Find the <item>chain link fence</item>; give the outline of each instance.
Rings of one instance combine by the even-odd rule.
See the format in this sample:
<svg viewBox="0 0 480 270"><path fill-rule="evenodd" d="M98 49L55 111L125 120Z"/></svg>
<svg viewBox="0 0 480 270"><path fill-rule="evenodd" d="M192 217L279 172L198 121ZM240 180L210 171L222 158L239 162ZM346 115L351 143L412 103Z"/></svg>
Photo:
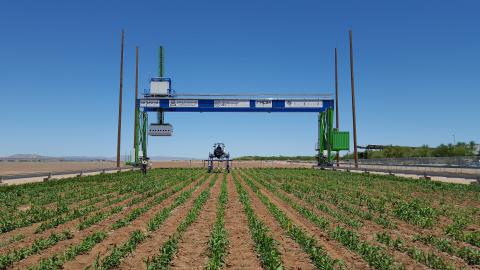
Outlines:
<svg viewBox="0 0 480 270"><path fill-rule="evenodd" d="M389 165L393 166L397 165L404 166L417 166L440 167L465 168L480 168L480 156L464 156L462 157L427 157L405 158L390 158L368 159L359 159L359 164L366 165ZM345 160L341 163L349 164L353 164L355 162L352 160Z"/></svg>

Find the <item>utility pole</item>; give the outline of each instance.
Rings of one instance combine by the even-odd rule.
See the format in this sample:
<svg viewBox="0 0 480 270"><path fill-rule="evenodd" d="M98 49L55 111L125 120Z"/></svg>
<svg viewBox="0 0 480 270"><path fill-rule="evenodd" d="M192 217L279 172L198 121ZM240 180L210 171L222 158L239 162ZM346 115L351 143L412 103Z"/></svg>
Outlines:
<svg viewBox="0 0 480 270"><path fill-rule="evenodd" d="M358 168L358 160L357 143L357 139L356 120L355 99L354 78L354 73L353 52L352 30L349 30L350 56L350 63L351 83L352 107L353 124L354 146L354 153L355 167Z"/></svg>
<svg viewBox="0 0 480 270"><path fill-rule="evenodd" d="M138 142L137 144L138 136L138 120L139 114L137 106L138 92L138 83L139 63L139 49L137 45L136 50L136 62L135 83L135 91L134 112L134 140L133 144L134 148L134 162L137 163L138 161Z"/></svg>
<svg viewBox="0 0 480 270"><path fill-rule="evenodd" d="M119 99L119 103L118 124L117 145L117 150L116 165L118 169L120 166L120 156L121 136L121 126L122 114L122 110L123 80L123 71L124 51L124 30L122 30L121 41L121 51L120 72L120 82Z"/></svg>
<svg viewBox="0 0 480 270"><path fill-rule="evenodd" d="M338 67L337 52L337 48L335 48L335 104L336 102L335 107L336 117L335 115L336 123L336 129L339 130L339 106L338 87ZM339 167L339 151L337 151L336 159L337 161L337 167Z"/></svg>

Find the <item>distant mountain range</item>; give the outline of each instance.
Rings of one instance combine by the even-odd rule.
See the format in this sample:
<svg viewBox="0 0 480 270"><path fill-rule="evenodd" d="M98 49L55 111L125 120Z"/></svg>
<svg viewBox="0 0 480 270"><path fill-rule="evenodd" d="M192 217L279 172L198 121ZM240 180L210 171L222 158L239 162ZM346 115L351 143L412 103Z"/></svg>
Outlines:
<svg viewBox="0 0 480 270"><path fill-rule="evenodd" d="M45 156L37 154L15 154L8 156L4 157L0 157L0 160L23 161L115 161L117 157L90 156L63 156L57 157L49 156ZM151 160L159 161L178 160L196 160L195 158L183 157L158 156L152 156ZM121 161L125 160L125 156L121 156Z"/></svg>

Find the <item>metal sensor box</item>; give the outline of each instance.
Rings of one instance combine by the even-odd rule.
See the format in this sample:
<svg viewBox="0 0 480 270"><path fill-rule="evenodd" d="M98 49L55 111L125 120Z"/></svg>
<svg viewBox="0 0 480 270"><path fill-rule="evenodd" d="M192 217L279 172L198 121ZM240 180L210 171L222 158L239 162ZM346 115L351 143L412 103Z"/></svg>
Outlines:
<svg viewBox="0 0 480 270"><path fill-rule="evenodd" d="M149 130L148 132L150 136L172 136L173 130L173 128L171 124L150 124Z"/></svg>
<svg viewBox="0 0 480 270"><path fill-rule="evenodd" d="M150 83L150 93L148 93L152 96L168 96L170 95L171 87L171 83L170 79L158 78L152 78L151 82Z"/></svg>

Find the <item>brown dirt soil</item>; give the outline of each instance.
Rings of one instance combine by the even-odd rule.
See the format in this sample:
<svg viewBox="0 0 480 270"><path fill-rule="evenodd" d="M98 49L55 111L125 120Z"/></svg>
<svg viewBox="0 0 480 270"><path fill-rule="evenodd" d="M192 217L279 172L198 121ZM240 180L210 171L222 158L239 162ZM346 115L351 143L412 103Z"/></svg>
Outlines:
<svg viewBox="0 0 480 270"><path fill-rule="evenodd" d="M25 204L27 205L22 205L17 207L17 210L20 211L25 212L30 209L31 209L31 205L29 204Z"/></svg>
<svg viewBox="0 0 480 270"><path fill-rule="evenodd" d="M321 230L314 224L299 214L286 203L278 199L262 186L258 182L256 184L260 189L263 194L269 198L271 202L275 204L279 209L283 211L292 222L301 228L312 237L314 237L318 242L333 259L343 260L346 269L370 269L367 263L358 255L352 252L337 242L330 239L326 233ZM253 195L253 190L243 181L244 186L248 188Z"/></svg>
<svg viewBox="0 0 480 270"><path fill-rule="evenodd" d="M227 269L262 269L260 262L256 254L255 247L249 231L247 218L245 214L230 173L227 177L227 182L228 200L225 215L225 227L227 232L229 243L228 251L225 262Z"/></svg>
<svg viewBox="0 0 480 270"><path fill-rule="evenodd" d="M43 172L68 171L94 169L113 168L116 164L113 162L66 162L54 161L52 162L0 162L0 174L4 175L11 174L30 173Z"/></svg>
<svg viewBox="0 0 480 270"><path fill-rule="evenodd" d="M208 263L208 241L216 219L216 212L219 194L223 175L219 175L217 180L211 191L210 196L196 220L187 230L180 240L178 247L178 251L171 263L171 269L202 269Z"/></svg>
<svg viewBox="0 0 480 270"><path fill-rule="evenodd" d="M177 207L156 232L152 233L148 239L138 245L135 251L124 259L120 265L119 269L132 269L145 268L145 262L146 258L150 258L157 254L160 248L176 230L178 226L186 216L188 212L192 207L195 200L203 190L207 188L210 178L193 192L191 197L183 204ZM171 204L174 200L174 198L167 204L164 206ZM145 219L144 223L150 219L153 215L149 219ZM142 229L146 231L146 227Z"/></svg>
<svg viewBox="0 0 480 270"><path fill-rule="evenodd" d="M80 222L80 220L71 221L61 225L54 229L48 230L40 234L37 234L36 238L40 237L48 237L52 231L59 233L64 230L69 229L73 233L74 237L68 240L62 241L38 254L30 256L23 260L14 264L14 268L24 269L39 263L41 259L47 258L63 251L70 246L78 244L87 236L97 231L107 231L111 230L111 226L114 222L123 217L131 210L142 206L169 190L167 189L141 203L130 206L126 206L133 198L116 204L109 207L107 209L117 206L125 206L121 213L117 213L90 227L80 231L76 227ZM25 246L30 246L35 239L30 239Z"/></svg>
<svg viewBox="0 0 480 270"><path fill-rule="evenodd" d="M281 254L281 258L284 265L287 269L315 269L309 257L301 248L298 243L291 239L286 233L253 191L251 190L249 186L242 182L242 184L248 193L253 209L260 220L270 229L272 237L278 242L278 249Z"/></svg>

